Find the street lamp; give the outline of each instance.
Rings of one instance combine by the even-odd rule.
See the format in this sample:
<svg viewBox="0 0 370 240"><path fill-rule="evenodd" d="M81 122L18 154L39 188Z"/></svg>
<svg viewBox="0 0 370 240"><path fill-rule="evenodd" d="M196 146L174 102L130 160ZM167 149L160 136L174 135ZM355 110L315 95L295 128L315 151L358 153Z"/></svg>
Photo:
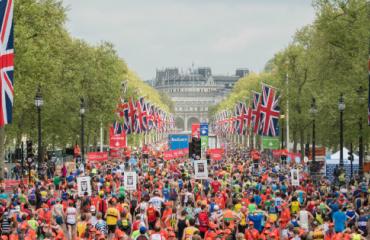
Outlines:
<svg viewBox="0 0 370 240"><path fill-rule="evenodd" d="M340 112L340 166L342 169L344 164L343 161L343 114L345 107L344 99L343 97L343 93L341 93L340 96L338 104L338 108Z"/></svg>
<svg viewBox="0 0 370 240"><path fill-rule="evenodd" d="M358 95L359 104L361 111L360 110L359 123L358 121L359 125L359 175L362 180L363 177L363 138L362 129L363 131L362 124L362 116L361 112L363 108L365 99L364 94L366 90L361 86L356 90L356 91Z"/></svg>
<svg viewBox="0 0 370 240"><path fill-rule="evenodd" d="M315 172L316 168L316 164L315 149L316 145L315 144L315 115L317 114L318 110L317 111L316 101L314 97L312 99L310 110L309 110L312 117L312 165Z"/></svg>
<svg viewBox="0 0 370 240"><path fill-rule="evenodd" d="M43 105L43 100L41 92L41 88L39 84L35 97L35 105L37 109L38 119L38 161L37 159L38 165L38 169L37 169L39 176L41 176L42 160L42 141L41 122L41 108Z"/></svg>
<svg viewBox="0 0 370 240"><path fill-rule="evenodd" d="M281 149L284 149L284 121L285 115L280 115L281 121L282 122L281 127Z"/></svg>
<svg viewBox="0 0 370 240"><path fill-rule="evenodd" d="M84 147L84 124L85 106L84 99L82 96L80 99L80 107L81 125L81 160L83 165L85 166Z"/></svg>

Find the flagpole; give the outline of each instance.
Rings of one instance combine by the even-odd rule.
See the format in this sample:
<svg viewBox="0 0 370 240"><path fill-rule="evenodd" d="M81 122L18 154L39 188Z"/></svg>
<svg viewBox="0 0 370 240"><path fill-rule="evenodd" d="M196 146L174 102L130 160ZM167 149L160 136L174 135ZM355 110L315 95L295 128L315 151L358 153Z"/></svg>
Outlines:
<svg viewBox="0 0 370 240"><path fill-rule="evenodd" d="M100 125L100 152L103 152L103 125L101 120Z"/></svg>
<svg viewBox="0 0 370 240"><path fill-rule="evenodd" d="M286 135L287 147L286 145L288 152L289 150L290 143L289 132L289 102L288 98L289 94L288 82L289 84L288 72L286 75L287 92L287 99L286 116L286 133L287 137Z"/></svg>

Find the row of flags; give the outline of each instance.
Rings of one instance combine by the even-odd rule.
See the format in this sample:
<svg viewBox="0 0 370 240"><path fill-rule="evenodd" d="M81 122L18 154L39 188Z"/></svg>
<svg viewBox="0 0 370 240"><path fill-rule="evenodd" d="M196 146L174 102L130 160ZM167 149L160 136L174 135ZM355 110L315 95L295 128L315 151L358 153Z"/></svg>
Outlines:
<svg viewBox="0 0 370 240"><path fill-rule="evenodd" d="M139 97L136 101L132 96L127 102L123 98L117 106L116 113L119 120L113 124L114 133L117 134L124 132L127 134L140 133L148 133L154 131L161 133L167 132L174 129L175 123L173 115L167 113L161 109L150 102L146 101L144 97Z"/></svg>
<svg viewBox="0 0 370 240"><path fill-rule="evenodd" d="M266 84L262 83L262 93L251 91L251 98L248 103L241 101L235 104L233 111L225 110L217 113L213 120L213 127L217 133L222 135L227 134L249 135L250 133L266 136L279 136L279 123L280 113L279 102L280 98L277 94L277 89Z"/></svg>

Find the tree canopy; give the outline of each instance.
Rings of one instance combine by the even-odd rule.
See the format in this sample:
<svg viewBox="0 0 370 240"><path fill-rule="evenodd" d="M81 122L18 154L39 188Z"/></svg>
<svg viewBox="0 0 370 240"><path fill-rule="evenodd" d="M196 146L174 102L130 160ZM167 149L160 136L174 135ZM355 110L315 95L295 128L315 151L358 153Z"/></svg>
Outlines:
<svg viewBox="0 0 370 240"><path fill-rule="evenodd" d="M231 108L236 102L244 99L249 96L251 90L261 90L259 82L266 82L278 88L281 95L280 105L282 113L286 112L289 102L290 133L295 145L310 141L312 117L310 113L312 98L315 98L318 111L316 116L317 138L318 143L326 146L337 147L339 140L339 119L338 100L341 93L343 93L346 106L344 113L344 139L347 146L352 142L355 146L358 142L360 118L364 129L362 133L368 143L369 137L369 132L367 128L367 102L368 72L367 65L369 54L370 24L370 4L365 0L316 0L312 2L316 12L316 19L311 25L305 26L297 31L288 47L277 53L266 64L265 70L260 73L254 73L239 80L229 97L212 110L216 112L226 108ZM362 99L357 93L360 86L365 89Z"/></svg>
<svg viewBox="0 0 370 240"><path fill-rule="evenodd" d="M75 143L79 137L80 129L79 110L81 96L86 100L86 122L85 133L92 139L98 135L101 121L105 127L116 118L114 112L121 93L120 89L122 81L128 80L128 86L127 97L132 96L136 97L144 95L150 101L168 111L169 109L156 90L146 84L131 70L127 66L124 60L119 57L112 43L105 42L95 45L91 45L83 40L72 37L65 28L66 16L66 10L60 0L17 0L14 7L15 69L13 124L6 125L6 143L10 144L15 139L19 142L23 135L36 140L37 122L36 108L34 102L37 87L40 86L44 103L42 107L42 127L44 143L62 146Z"/></svg>

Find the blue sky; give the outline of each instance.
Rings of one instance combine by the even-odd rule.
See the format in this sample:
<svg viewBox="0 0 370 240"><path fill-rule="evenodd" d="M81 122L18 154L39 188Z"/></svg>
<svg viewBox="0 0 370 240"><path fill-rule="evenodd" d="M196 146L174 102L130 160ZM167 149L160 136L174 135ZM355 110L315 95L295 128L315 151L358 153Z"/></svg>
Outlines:
<svg viewBox="0 0 370 240"><path fill-rule="evenodd" d="M154 78L156 68L177 67L187 69L194 63L195 67L200 66L208 66L212 68L213 73L226 74L233 74L236 68L245 67L256 72L261 71L266 63L274 54L288 45L295 31L303 26L313 22L315 13L310 0L103 0L64 0L64 5L69 8L67 27L72 35L94 44L103 41L108 41L114 44L120 56L128 63L129 67L135 71L145 80Z"/></svg>

